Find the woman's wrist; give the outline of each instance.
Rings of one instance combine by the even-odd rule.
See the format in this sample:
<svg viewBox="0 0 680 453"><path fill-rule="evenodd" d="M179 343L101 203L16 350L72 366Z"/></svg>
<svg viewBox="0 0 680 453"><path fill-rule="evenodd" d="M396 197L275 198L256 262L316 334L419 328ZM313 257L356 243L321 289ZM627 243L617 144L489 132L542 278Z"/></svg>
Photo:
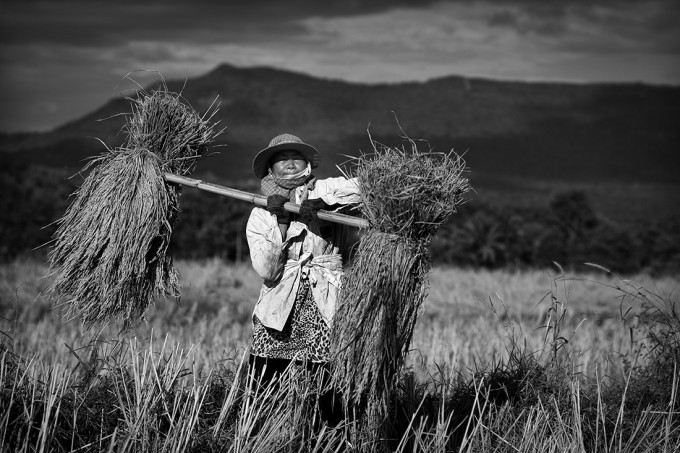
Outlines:
<svg viewBox="0 0 680 453"><path fill-rule="evenodd" d="M280 225L284 225L289 226L291 222L291 218L290 213L286 212L285 214L281 215L276 214L277 222Z"/></svg>
<svg viewBox="0 0 680 453"><path fill-rule="evenodd" d="M286 241L288 228L289 228L289 223L278 223L278 226L281 233L282 241Z"/></svg>

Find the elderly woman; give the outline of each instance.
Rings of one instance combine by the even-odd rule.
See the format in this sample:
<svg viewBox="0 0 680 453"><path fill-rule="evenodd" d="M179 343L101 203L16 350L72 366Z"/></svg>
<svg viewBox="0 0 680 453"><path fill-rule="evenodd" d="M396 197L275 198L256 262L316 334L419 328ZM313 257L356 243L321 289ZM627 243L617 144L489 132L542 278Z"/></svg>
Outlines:
<svg viewBox="0 0 680 453"><path fill-rule="evenodd" d="M272 139L268 146L256 155L253 162L253 172L261 181L262 193L268 197L266 209L255 207L248 220L246 233L253 267L263 280L260 296L253 313L253 333L250 361L250 372L266 385L293 362L297 365L303 364L312 371L326 373L330 352L330 332L343 270L342 254L347 242L347 227L319 220L317 214L319 209L336 209L360 203L356 182L342 177L317 180L310 172L319 165L320 155L315 148L294 135L282 134ZM338 416L329 399L333 396L327 393L320 398L321 418L331 422ZM296 216L284 210L286 201L301 204L300 214Z"/></svg>

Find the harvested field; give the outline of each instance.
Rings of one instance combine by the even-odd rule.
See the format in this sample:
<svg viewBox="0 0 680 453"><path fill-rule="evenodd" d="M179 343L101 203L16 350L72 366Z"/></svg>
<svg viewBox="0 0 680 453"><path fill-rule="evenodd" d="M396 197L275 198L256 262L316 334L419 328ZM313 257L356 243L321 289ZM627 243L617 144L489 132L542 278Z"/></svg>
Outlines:
<svg viewBox="0 0 680 453"><path fill-rule="evenodd" d="M673 451L678 445L678 419L674 413L673 372L663 361L671 357L677 332L662 312L642 312L642 296L626 296L634 288L654 302L672 301L680 281L672 278L653 279L642 274L623 282L596 269L581 279L561 279L559 270L515 272L434 268L430 275L430 288L413 334L413 340L390 415L394 439L380 440L354 436L353 451L374 451L379 447L392 451L559 451L585 449L589 451ZM98 349L91 348L93 336L74 322L63 323L45 293L47 266L41 262L19 261L0 267L3 350L0 383L3 418L0 433L2 449L25 446L24 451L101 451L112 446L120 451L261 451L265 444L273 451L331 451L351 434L351 425L314 435L303 429L305 407L287 405L285 397L245 404L236 374L250 335L250 314L261 282L247 264L228 265L219 260L176 263L184 289L181 306L173 300L159 301L149 313L149 323L120 336L112 326L100 333ZM671 356L650 355L650 339L644 340L653 319ZM252 437L253 421L266 413L272 414L256 439ZM629 305L631 324L620 322ZM633 320L632 312L644 315Z"/></svg>

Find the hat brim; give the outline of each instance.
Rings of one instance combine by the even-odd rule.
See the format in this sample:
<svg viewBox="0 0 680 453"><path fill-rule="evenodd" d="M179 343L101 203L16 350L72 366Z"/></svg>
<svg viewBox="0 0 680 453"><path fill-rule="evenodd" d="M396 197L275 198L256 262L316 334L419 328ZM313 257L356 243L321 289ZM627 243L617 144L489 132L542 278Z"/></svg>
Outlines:
<svg viewBox="0 0 680 453"><path fill-rule="evenodd" d="M312 146L305 143L281 143L261 150L255 157L253 161L253 171L256 177L260 179L264 178L269 172L269 161L273 155L280 151L287 150L294 150L300 152L310 164L312 168L317 168L319 164L320 156L318 151Z"/></svg>

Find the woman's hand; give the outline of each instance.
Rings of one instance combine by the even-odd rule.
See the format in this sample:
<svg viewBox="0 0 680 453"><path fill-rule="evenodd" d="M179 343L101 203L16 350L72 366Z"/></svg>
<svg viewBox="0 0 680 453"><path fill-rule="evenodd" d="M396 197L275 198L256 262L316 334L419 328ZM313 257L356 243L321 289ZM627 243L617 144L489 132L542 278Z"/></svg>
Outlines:
<svg viewBox="0 0 680 453"><path fill-rule="evenodd" d="M275 195L270 195L267 199L267 211L276 216L279 224L289 225L291 220L291 214L284 209L284 204L289 201L288 198L278 194L273 194Z"/></svg>
<svg viewBox="0 0 680 453"><path fill-rule="evenodd" d="M318 211L321 210L327 209L329 205L325 203L323 199L306 199L301 203L299 212L300 218L304 221L308 222L318 219Z"/></svg>

